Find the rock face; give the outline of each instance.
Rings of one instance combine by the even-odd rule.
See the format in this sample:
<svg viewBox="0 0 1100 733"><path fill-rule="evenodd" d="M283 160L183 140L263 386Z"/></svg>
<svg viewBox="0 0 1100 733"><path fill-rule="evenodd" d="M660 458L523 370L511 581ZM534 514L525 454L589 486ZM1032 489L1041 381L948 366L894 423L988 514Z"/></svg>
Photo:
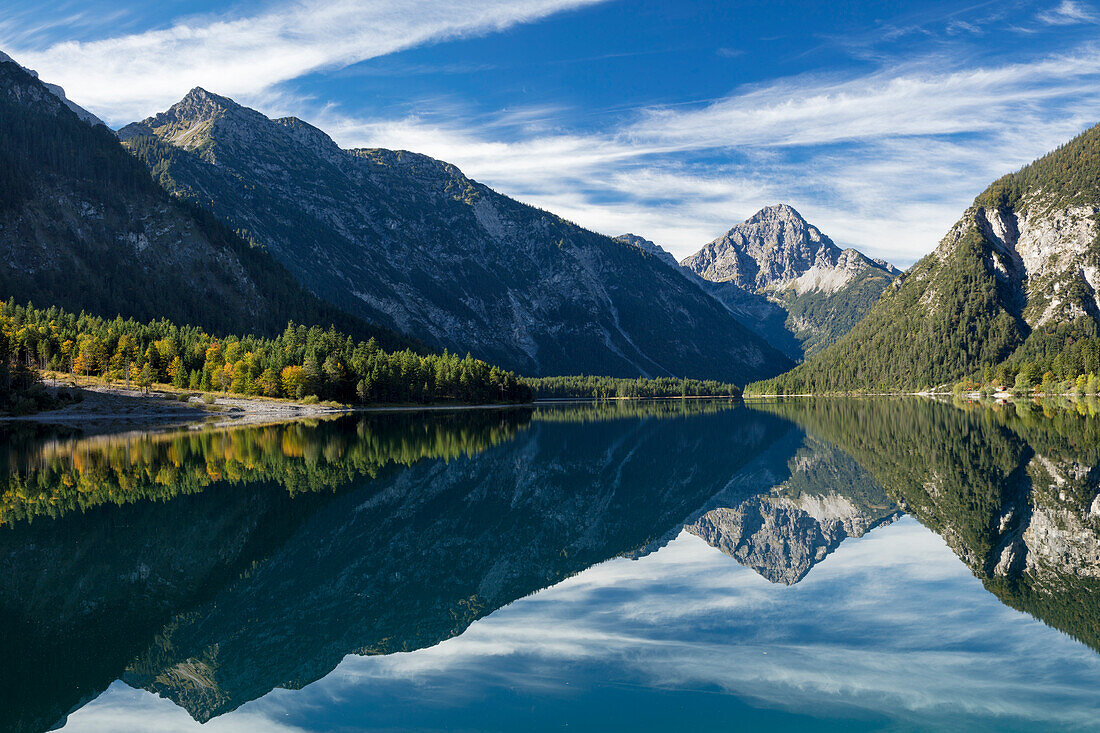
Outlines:
<svg viewBox="0 0 1100 733"><path fill-rule="evenodd" d="M842 250L788 204L766 207L680 263L705 281L705 288L723 302L739 320L789 356L798 359L835 341L855 325L899 271L886 263L871 259L852 249Z"/></svg>
<svg viewBox="0 0 1100 733"><path fill-rule="evenodd" d="M908 388L949 384L1007 359L1025 360L1036 353L1056 353L1077 339L1100 335L1100 224L1100 127L1094 127L1050 154L997 181L979 195L933 251L897 280L841 345L825 350L783 380L794 391L809 385L822 389Z"/></svg>
<svg viewBox="0 0 1100 733"><path fill-rule="evenodd" d="M685 529L772 582L792 585L803 579L811 569L850 537L860 537L872 529L893 521L902 514L885 493L851 457L829 444L802 434L802 443L790 459L785 472L753 473L778 480L775 485L738 503L724 501L725 497L716 497L711 504L717 504L686 525ZM735 483L742 488L746 482L740 477Z"/></svg>
<svg viewBox="0 0 1100 733"><path fill-rule="evenodd" d="M93 114L68 99L62 87L39 80L48 91L54 95L79 118L92 126L99 125L106 127L105 123ZM0 51L0 63L5 62L17 63L8 55ZM38 79L38 75L36 71L24 67L20 67L33 78Z"/></svg>
<svg viewBox="0 0 1100 733"><path fill-rule="evenodd" d="M783 204L764 208L742 223L734 227L725 235L708 244L695 254L683 260L683 265L705 279L714 282L730 282L753 292L779 289L816 266L819 271L834 268L841 250L790 206Z"/></svg>
<svg viewBox="0 0 1100 733"><path fill-rule="evenodd" d="M643 251L653 255L658 259L671 267L675 269L679 269L679 264L673 255L659 245L638 235L631 233L627 233L614 238L618 241L632 245Z"/></svg>
<svg viewBox="0 0 1100 733"><path fill-rule="evenodd" d="M784 370L791 363L735 321L723 307L662 262L633 245L592 233L543 211L519 203L465 177L455 166L414 153L376 149L343 150L321 131L296 118L274 119L198 88L166 112L122 129L119 135L173 193L203 205L270 250L307 288L344 310L417 337L430 345L476 356L526 374L598 373L620 376L692 376L739 381Z"/></svg>
<svg viewBox="0 0 1100 733"><path fill-rule="evenodd" d="M379 332L310 296L264 251L250 246L211 217L171 199L104 126L85 124L61 97L12 61L0 62L0 292L22 304L30 300L39 307L54 306L112 317L119 314L145 320L166 318L220 332L277 333L290 321L337 325L363 337Z"/></svg>
<svg viewBox="0 0 1100 733"><path fill-rule="evenodd" d="M1026 304L1020 314L1031 328L1070 323L1082 318L1100 322L1100 261L1096 249L1100 228L1097 223L1100 201L1093 205L1062 205L1053 201L1049 206L1042 191L1030 191L1017 207L988 210L983 208L972 212L973 221L991 246L988 256L993 270L1008 286L1015 297L1015 304Z"/></svg>

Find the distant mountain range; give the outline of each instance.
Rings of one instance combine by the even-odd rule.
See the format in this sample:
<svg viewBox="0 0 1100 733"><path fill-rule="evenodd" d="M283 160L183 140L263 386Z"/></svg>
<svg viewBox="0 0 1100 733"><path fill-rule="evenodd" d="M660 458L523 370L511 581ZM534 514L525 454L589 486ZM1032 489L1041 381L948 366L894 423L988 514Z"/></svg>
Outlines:
<svg viewBox="0 0 1100 733"><path fill-rule="evenodd" d="M773 376L793 363L735 320L723 306L656 258L626 243L590 232L547 212L517 202L465 177L455 166L414 153L374 149L341 150L325 133L296 118L273 119L202 89L196 89L167 111L119 130L119 136L172 194L208 209L269 250L307 289L347 312L413 336L434 347L473 355L528 375L591 373L619 376L687 376L739 381Z"/></svg>
<svg viewBox="0 0 1100 733"><path fill-rule="evenodd" d="M808 392L934 387L953 382L1006 359L1018 360L1055 354L1077 340L1100 336L1100 125L1013 174L1001 178L980 194L934 250L892 285L852 332L790 373L758 388L762 391Z"/></svg>

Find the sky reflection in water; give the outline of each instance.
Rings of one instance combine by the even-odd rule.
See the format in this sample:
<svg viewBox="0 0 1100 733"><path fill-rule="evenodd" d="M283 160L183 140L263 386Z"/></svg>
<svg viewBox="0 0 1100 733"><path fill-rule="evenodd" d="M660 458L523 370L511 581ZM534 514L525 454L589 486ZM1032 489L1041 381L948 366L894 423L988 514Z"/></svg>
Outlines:
<svg viewBox="0 0 1100 733"><path fill-rule="evenodd" d="M325 678L300 690L276 690L202 726L171 702L116 682L99 698L71 715L65 730L205 730L216 731L409 729L498 730L733 728L787 730L907 730L916 729L1043 730L1093 727L1098 709L1095 694L1100 687L1100 657L1066 635L1001 604L935 534L908 517L844 544L795 586L774 585L686 532L658 551L636 560L613 559L507 606L472 624L463 634L427 649L384 656L350 656Z"/></svg>

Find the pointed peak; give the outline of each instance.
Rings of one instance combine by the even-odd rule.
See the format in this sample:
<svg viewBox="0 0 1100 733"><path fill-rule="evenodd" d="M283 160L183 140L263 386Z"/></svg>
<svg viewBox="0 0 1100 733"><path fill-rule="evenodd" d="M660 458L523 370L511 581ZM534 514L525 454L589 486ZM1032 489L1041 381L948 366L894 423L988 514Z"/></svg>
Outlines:
<svg viewBox="0 0 1100 733"><path fill-rule="evenodd" d="M178 109L200 107L210 107L226 109L239 109L243 107L232 99L212 93L201 87L195 86L179 101L170 109Z"/></svg>
<svg viewBox="0 0 1100 733"><path fill-rule="evenodd" d="M807 222L798 211L788 204L783 203L764 207L744 222L748 224L769 221L783 221L805 223Z"/></svg>

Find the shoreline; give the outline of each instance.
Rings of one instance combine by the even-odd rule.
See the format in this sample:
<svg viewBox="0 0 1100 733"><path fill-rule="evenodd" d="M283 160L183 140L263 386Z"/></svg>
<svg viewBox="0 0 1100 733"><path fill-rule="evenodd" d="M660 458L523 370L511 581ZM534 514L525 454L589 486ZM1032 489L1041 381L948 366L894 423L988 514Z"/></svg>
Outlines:
<svg viewBox="0 0 1100 733"><path fill-rule="evenodd" d="M0 426L26 424L78 429L90 434L131 430L193 428L203 426L220 427L285 422L303 419L331 418L346 414L487 409L509 409L531 406L535 403L455 404L419 405L415 404L373 405L358 406L329 403L309 403L256 396L227 395L176 389L165 385L156 385L148 393L120 385L108 385L94 378L63 378L43 381L49 391L77 390L82 399L58 408L25 415L0 415ZM180 401L180 395L188 395L187 401Z"/></svg>

